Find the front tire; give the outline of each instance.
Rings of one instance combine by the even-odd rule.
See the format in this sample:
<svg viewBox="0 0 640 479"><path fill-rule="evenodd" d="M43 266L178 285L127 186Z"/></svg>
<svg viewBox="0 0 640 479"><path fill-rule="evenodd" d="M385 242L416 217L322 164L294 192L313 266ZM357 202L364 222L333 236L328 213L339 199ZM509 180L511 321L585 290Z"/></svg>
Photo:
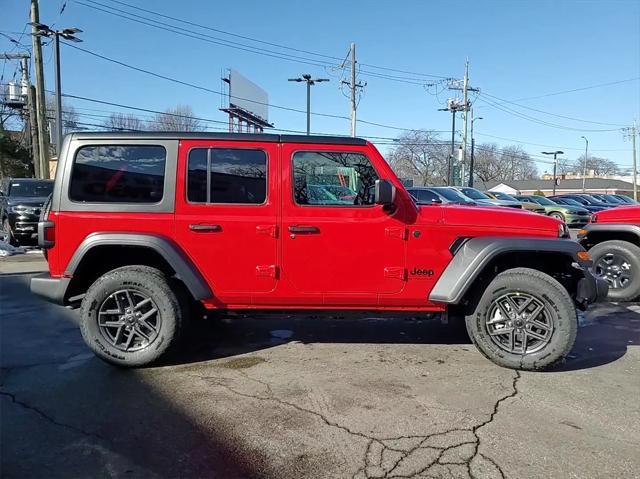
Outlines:
<svg viewBox="0 0 640 479"><path fill-rule="evenodd" d="M466 317L467 330L472 341L483 355L498 365L512 369L529 370L540 370L547 369L564 360L574 344L577 332L577 316L574 304L566 289L558 282L548 275L536 270L525 268L515 268L503 272L497 275L483 293L473 313Z"/></svg>
<svg viewBox="0 0 640 479"><path fill-rule="evenodd" d="M553 212L548 215L551 217L557 219L563 222L564 224L566 221L565 216L560 212Z"/></svg>
<svg viewBox="0 0 640 479"><path fill-rule="evenodd" d="M152 364L170 352L178 342L183 322L183 309L179 300L164 274L155 268L143 266L126 266L106 273L93 283L84 297L80 310L80 328L85 341L98 357L114 365L126 367L138 367Z"/></svg>
<svg viewBox="0 0 640 479"><path fill-rule="evenodd" d="M640 247L626 241L612 240L600 243L593 247L589 252L593 259L595 273L606 279L609 284L608 299L622 302L631 301L640 296Z"/></svg>
<svg viewBox="0 0 640 479"><path fill-rule="evenodd" d="M8 219L4 219L2 223L2 232L1 236L3 241L12 246L16 246L17 244L15 238L11 229L10 224Z"/></svg>

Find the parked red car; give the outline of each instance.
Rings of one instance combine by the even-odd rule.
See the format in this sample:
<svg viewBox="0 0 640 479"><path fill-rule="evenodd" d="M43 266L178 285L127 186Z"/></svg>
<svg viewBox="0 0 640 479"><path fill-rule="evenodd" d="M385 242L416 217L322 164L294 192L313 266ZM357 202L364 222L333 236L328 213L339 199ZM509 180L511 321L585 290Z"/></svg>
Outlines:
<svg viewBox="0 0 640 479"><path fill-rule="evenodd" d="M579 232L579 242L591 252L595 266L595 272L605 278L609 284L609 298L618 301L630 301L640 297L640 206L622 206L599 212L593 215L590 223Z"/></svg>
<svg viewBox="0 0 640 479"><path fill-rule="evenodd" d="M175 346L194 304L209 309L389 310L438 313L447 318L464 317L471 338L484 355L502 366L525 369L542 369L562 360L572 347L577 331L576 310L606 296L606 282L593 276L588 252L569 238L566 226L554 219L507 208L477 208L453 205L417 206L373 144L354 138L250 134L136 133L75 133L67 137L62 148L52 199L39 226L40 243L47 251L50 273L32 278L31 291L61 304L80 307L81 330L86 342L101 359L123 366L140 366L157 360ZM318 186L339 184L354 193L351 199L312 193Z"/></svg>

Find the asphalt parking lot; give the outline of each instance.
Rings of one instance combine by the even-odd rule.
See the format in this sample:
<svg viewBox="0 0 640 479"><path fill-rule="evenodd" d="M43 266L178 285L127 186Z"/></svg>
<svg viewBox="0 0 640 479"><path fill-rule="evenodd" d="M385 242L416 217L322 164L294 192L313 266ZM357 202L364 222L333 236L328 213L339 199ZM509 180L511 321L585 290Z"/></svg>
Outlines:
<svg viewBox="0 0 640 479"><path fill-rule="evenodd" d="M226 477L315 478L433 477L438 478L640 478L640 306L605 304L581 318L578 340L568 361L560 369L545 373L519 373L492 365L477 352L463 332L449 330L436 321L363 315L349 319L337 314L327 320L312 316L291 318L288 314L220 316L197 325L191 333L187 350L169 364L140 370L118 370L93 357L80 338L74 312L48 304L28 294L28 277L45 265L37 254L0 258L0 476L5 477Z"/></svg>

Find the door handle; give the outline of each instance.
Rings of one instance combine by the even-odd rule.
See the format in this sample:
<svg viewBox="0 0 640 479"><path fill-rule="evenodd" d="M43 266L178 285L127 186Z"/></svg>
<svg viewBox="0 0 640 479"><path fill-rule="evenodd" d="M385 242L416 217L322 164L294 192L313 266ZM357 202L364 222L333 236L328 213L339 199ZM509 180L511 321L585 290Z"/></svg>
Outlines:
<svg viewBox="0 0 640 479"><path fill-rule="evenodd" d="M196 232L217 232L222 230L222 227L220 225L210 224L190 224L189 227L190 230Z"/></svg>
<svg viewBox="0 0 640 479"><path fill-rule="evenodd" d="M289 228L288 229L290 233L305 234L316 234L320 232L319 228L315 226L289 226Z"/></svg>

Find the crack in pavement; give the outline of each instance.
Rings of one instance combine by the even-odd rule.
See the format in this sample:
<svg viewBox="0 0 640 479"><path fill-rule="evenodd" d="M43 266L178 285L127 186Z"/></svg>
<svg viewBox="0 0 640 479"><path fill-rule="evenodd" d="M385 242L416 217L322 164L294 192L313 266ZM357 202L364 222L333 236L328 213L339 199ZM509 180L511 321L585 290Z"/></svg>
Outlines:
<svg viewBox="0 0 640 479"><path fill-rule="evenodd" d="M484 467L493 469L503 479L507 476L495 460L479 451L481 441L478 432L494 420L502 403L518 395L518 382L522 376L518 370L513 378L510 392L497 399L487 420L469 428L454 428L436 433L390 437L374 437L351 429L330 419L325 415L276 396L268 383L250 376L245 371L236 371L249 380L258 383L266 389L266 394L251 394L237 390L226 383L224 378L194 374L188 374L189 376L212 383L238 396L260 401L270 401L319 418L327 425L367 441L362 466L353 474L352 479L366 479L432 477L434 473L440 478L445 471L453 478L455 468L459 469L457 477L466 476L470 479L476 479L472 465L479 461L484 461Z"/></svg>
<svg viewBox="0 0 640 479"><path fill-rule="evenodd" d="M89 432L72 425L60 422L38 408L16 398L15 394L3 391L0 391L0 395L10 399L12 403L35 413L46 421L56 426L67 429L76 433L102 441L105 439L98 434Z"/></svg>

